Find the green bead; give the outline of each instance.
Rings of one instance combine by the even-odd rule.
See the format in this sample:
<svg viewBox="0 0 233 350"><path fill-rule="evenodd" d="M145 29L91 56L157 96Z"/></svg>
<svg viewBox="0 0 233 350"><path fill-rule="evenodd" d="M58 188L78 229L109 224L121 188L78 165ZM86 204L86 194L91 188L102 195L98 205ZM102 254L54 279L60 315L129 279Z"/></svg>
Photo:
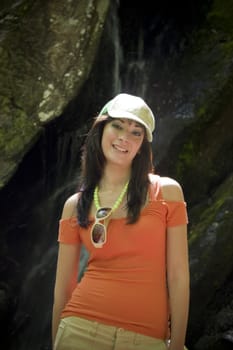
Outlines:
<svg viewBox="0 0 233 350"><path fill-rule="evenodd" d="M117 199L113 205L112 210L112 212L116 210L119 206L121 203L126 192L127 192L129 181L125 184L125 185L122 191ZM99 201L98 194L98 190L99 192L98 186L96 186L94 192L94 203L97 210L101 208Z"/></svg>

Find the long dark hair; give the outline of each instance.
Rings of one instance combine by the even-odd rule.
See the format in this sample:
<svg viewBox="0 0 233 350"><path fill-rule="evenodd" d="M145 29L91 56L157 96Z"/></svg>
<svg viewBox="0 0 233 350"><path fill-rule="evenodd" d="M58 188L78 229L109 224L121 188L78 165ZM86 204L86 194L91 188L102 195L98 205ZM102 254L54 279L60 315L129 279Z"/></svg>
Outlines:
<svg viewBox="0 0 233 350"><path fill-rule="evenodd" d="M77 207L78 223L83 227L87 227L89 223L88 218L93 198L94 189L101 179L105 165L106 160L102 150L101 143L104 128L106 124L113 120L112 118L107 115L102 116L97 118L92 127L87 135L83 149L81 163L80 188L80 195ZM127 222L131 224L137 221L141 209L146 201L149 183L148 173L153 172L151 144L147 141L146 132L139 152L133 160L132 164L131 177L129 183L127 194Z"/></svg>

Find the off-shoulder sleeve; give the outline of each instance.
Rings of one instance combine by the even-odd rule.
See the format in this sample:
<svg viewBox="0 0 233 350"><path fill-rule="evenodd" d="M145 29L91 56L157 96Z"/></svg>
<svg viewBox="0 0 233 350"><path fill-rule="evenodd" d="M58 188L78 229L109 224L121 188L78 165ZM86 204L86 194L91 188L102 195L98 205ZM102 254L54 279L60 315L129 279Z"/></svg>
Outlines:
<svg viewBox="0 0 233 350"><path fill-rule="evenodd" d="M187 208L186 202L180 201L174 201L168 202L170 201L166 201L167 209L168 207L167 218L167 226L169 227L181 225L186 224L188 223L188 219Z"/></svg>
<svg viewBox="0 0 233 350"><path fill-rule="evenodd" d="M59 222L59 226L58 241L62 243L72 244L76 244L81 242L79 232L79 226L77 222L77 218L72 217L72 218L65 219L61 219Z"/></svg>

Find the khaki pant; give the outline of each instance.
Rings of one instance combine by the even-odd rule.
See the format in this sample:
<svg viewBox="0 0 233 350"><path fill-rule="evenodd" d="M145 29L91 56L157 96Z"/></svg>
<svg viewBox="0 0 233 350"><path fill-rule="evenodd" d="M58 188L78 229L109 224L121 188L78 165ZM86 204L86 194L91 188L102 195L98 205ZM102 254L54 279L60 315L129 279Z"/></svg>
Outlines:
<svg viewBox="0 0 233 350"><path fill-rule="evenodd" d="M132 332L124 329L101 324L97 322L88 320L81 318L71 316L73 317L67 317L61 320L55 341L54 350L135 350L166 350L167 348L164 341L162 340Z"/></svg>

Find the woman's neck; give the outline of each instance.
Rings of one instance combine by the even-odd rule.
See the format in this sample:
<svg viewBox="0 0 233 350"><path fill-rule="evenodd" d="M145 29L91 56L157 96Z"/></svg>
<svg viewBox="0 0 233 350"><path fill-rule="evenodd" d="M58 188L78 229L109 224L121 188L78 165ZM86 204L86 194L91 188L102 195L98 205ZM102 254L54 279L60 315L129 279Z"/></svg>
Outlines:
<svg viewBox="0 0 233 350"><path fill-rule="evenodd" d="M99 186L100 189L111 190L119 186L120 187L124 186L126 183L130 178L130 169L124 170L126 169L114 169L110 167L106 167L104 170L103 175L100 181Z"/></svg>

